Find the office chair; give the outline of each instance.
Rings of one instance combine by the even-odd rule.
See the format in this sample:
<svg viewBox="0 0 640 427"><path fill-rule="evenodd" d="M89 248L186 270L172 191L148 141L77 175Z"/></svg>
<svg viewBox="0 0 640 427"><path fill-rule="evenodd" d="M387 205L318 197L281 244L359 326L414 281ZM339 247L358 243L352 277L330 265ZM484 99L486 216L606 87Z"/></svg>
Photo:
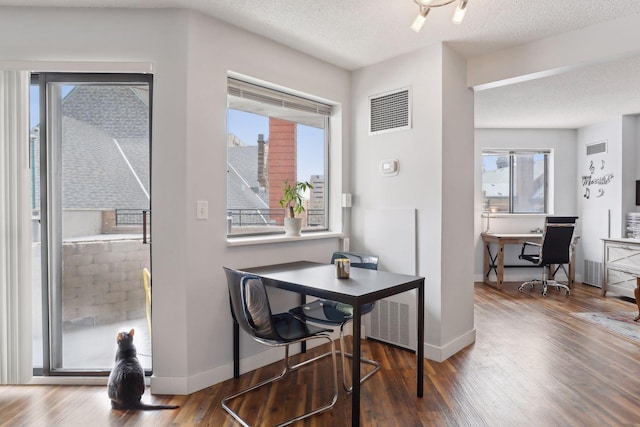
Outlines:
<svg viewBox="0 0 640 427"><path fill-rule="evenodd" d="M312 302L294 308L288 311L302 321L335 326L340 326L340 350L336 353L340 353L342 366L343 386L346 391L351 392L353 387L347 385L347 377L345 367L345 356L353 358L351 353L346 352L344 337L344 326L348 323L353 320L353 307L347 304L337 302L329 300L318 299ZM378 256L362 254L353 252L334 252L331 259L331 263L334 264L336 259L341 258L349 258L351 267L372 269L377 271L378 263ZM361 362L374 366L374 368L361 378L361 383L370 378L373 374L379 370L380 366L376 361L361 357ZM375 302L362 305L360 314L364 315L371 312L375 306ZM328 356L330 353L326 353L322 356Z"/></svg>
<svg viewBox="0 0 640 427"><path fill-rule="evenodd" d="M548 277L554 277L560 268L568 275L564 265L570 262L571 254L574 250L573 237L576 221L579 217L547 217L541 243L525 242L522 247L521 253L518 259L523 259L543 267L543 278L525 282L521 284L518 290L523 293L525 285L529 285L533 289L537 282L542 283L542 295L547 297L547 292L548 286L556 286L558 290L565 289L566 295L570 295L570 288L566 285L550 279ZM525 254L527 246L533 246L538 248L538 253ZM550 276L552 265L558 265Z"/></svg>
<svg viewBox="0 0 640 427"><path fill-rule="evenodd" d="M227 405L230 401L263 386L281 379L288 373L325 356L324 354L294 365L290 365L289 354L289 345L315 339L325 339L330 343L332 360L333 384L334 393L331 401L317 408L278 424L278 426L284 426L328 410L334 406L337 400L338 392L337 369L334 343L330 335L331 330L307 324L288 313L272 314L265 286L260 278L249 274L223 267L227 278L232 316L242 329L258 342L271 347L285 346L284 367L280 374L222 399L221 405L233 418L245 427L250 427L241 417Z"/></svg>

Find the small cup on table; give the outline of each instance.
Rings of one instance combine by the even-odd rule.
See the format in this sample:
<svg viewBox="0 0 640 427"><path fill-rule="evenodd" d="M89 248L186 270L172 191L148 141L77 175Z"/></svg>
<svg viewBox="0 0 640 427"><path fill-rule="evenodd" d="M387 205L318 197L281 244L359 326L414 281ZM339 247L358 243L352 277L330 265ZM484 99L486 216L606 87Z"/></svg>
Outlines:
<svg viewBox="0 0 640 427"><path fill-rule="evenodd" d="M350 260L347 258L339 258L334 260L336 272L336 278L341 279L348 279L350 270Z"/></svg>

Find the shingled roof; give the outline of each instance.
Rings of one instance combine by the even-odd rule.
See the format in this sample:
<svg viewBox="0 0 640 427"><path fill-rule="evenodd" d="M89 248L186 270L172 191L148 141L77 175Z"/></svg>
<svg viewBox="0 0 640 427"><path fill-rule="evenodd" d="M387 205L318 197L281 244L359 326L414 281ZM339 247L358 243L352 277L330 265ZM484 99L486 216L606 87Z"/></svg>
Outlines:
<svg viewBox="0 0 640 427"><path fill-rule="evenodd" d="M78 85L63 100L63 118L62 123L63 141L62 146L63 166L63 207L69 209L149 209L149 127L148 92L139 88L126 86L114 86Z"/></svg>
<svg viewBox="0 0 640 427"><path fill-rule="evenodd" d="M227 209L250 209L254 210L263 209L268 209L268 196L264 189L260 189L257 178L258 146L229 146L227 155L228 163Z"/></svg>

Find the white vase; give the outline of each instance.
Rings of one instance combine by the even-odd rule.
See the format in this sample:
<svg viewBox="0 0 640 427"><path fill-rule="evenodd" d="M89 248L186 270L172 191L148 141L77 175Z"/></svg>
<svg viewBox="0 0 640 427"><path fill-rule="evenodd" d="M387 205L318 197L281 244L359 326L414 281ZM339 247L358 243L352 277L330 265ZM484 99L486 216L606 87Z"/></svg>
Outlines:
<svg viewBox="0 0 640 427"><path fill-rule="evenodd" d="M302 218L291 218L285 217L284 220L285 235L292 236L300 236L301 229L302 223Z"/></svg>

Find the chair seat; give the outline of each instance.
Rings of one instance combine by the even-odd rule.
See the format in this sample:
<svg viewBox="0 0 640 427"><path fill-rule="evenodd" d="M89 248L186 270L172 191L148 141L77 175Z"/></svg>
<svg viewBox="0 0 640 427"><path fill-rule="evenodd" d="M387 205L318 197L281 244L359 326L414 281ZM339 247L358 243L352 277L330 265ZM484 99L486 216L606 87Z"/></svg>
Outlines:
<svg viewBox="0 0 640 427"><path fill-rule="evenodd" d="M303 321L308 321L331 325L340 325L353 319L353 307L350 305L329 300L322 300L320 299L291 309L290 313L297 318ZM369 303L362 306L362 315L369 313L373 310L375 303Z"/></svg>
<svg viewBox="0 0 640 427"><path fill-rule="evenodd" d="M523 254L518 257L521 259L522 259L526 260L535 264L539 264L540 262L540 256L537 254Z"/></svg>
<svg viewBox="0 0 640 427"><path fill-rule="evenodd" d="M280 313L272 316L276 330L282 339L286 341L296 341L323 332L332 332L331 329L317 327L317 326L307 324L289 313Z"/></svg>

